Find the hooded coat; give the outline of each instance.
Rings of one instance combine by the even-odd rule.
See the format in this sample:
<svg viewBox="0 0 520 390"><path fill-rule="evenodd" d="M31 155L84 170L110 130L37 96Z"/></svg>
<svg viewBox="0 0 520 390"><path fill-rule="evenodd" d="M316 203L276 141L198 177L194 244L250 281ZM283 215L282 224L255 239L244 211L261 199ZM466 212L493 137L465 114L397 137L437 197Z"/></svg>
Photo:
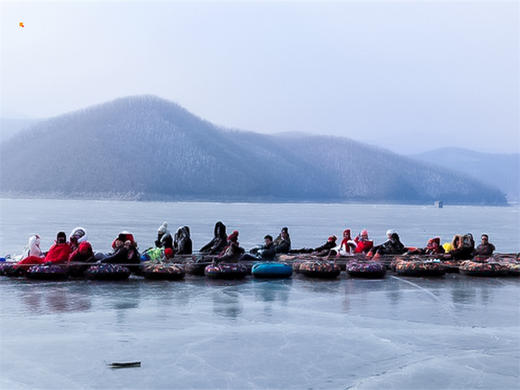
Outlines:
<svg viewBox="0 0 520 390"><path fill-rule="evenodd" d="M226 226L222 222L218 221L215 225L214 230L214 238L208 243L200 249L200 252L206 254L219 254L227 245L227 239Z"/></svg>
<svg viewBox="0 0 520 390"><path fill-rule="evenodd" d="M175 235L174 240L174 248L175 254L179 255L183 255L192 254L192 241L190 235L190 231L188 226L183 226L178 229Z"/></svg>
<svg viewBox="0 0 520 390"><path fill-rule="evenodd" d="M30 237L28 241L28 249L27 256L25 257L31 256L40 257L44 257L44 255L40 247L40 239L39 235L36 234L31 236Z"/></svg>
<svg viewBox="0 0 520 390"><path fill-rule="evenodd" d="M445 253L445 249L441 245L440 237L436 237L429 239L429 240L425 249L423 253L431 255L438 254L443 254Z"/></svg>
<svg viewBox="0 0 520 390"><path fill-rule="evenodd" d="M453 258L459 260L471 259L473 257L475 250L473 236L469 233L460 238L458 242L458 246L450 252Z"/></svg>
<svg viewBox="0 0 520 390"><path fill-rule="evenodd" d="M394 232L388 240L377 248L374 248L376 253L383 255L390 255L401 254L405 253L407 249L405 247L401 242L398 234Z"/></svg>

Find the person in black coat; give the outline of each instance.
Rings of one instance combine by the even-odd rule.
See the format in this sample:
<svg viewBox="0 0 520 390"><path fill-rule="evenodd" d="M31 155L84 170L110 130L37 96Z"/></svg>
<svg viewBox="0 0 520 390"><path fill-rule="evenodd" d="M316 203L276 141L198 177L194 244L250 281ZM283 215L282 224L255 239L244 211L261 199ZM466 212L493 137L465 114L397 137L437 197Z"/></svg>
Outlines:
<svg viewBox="0 0 520 390"><path fill-rule="evenodd" d="M283 227L279 235L274 241L274 248L276 253L286 254L290 252L291 246L291 242L287 227Z"/></svg>
<svg viewBox="0 0 520 390"><path fill-rule="evenodd" d="M395 232L388 233L389 239L381 245L375 247L370 251L375 255L391 255L402 254L407 251L406 247L401 243L399 235Z"/></svg>
<svg viewBox="0 0 520 390"><path fill-rule="evenodd" d="M252 254L246 254L242 255L240 259L241 261L246 260L265 260L267 261L275 259L276 253L272 235L266 235L264 238L264 245L251 249L250 252Z"/></svg>
<svg viewBox="0 0 520 390"><path fill-rule="evenodd" d="M200 249L200 252L204 254L216 255L220 253L227 245L227 238L226 227L220 220L215 224L214 231L214 238L208 243Z"/></svg>
<svg viewBox="0 0 520 390"><path fill-rule="evenodd" d="M188 226L184 226L179 228L174 238L174 251L176 255L192 255L192 241L190 235L190 231Z"/></svg>

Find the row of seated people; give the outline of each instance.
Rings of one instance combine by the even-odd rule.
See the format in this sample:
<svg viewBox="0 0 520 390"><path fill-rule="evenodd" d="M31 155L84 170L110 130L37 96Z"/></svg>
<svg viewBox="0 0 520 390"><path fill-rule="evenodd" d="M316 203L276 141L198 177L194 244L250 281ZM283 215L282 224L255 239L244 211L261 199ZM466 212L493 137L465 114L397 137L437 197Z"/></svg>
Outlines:
<svg viewBox="0 0 520 390"><path fill-rule="evenodd" d="M471 234L455 235L451 243L440 244L440 237L435 237L429 240L425 248L409 248L403 245L397 232L391 230L387 231L387 240L380 245L374 246L365 229L353 240L349 229L344 230L342 242L338 245L336 236L330 236L324 244L315 248L291 249L291 241L288 228L284 227L275 239L270 235L264 236L264 245L251 249L248 254L238 243L239 232L235 230L228 237L225 225L220 221L215 224L213 239L200 249L200 254L213 256L219 262L247 260L273 260L277 254L308 254L329 258L333 256L340 257L363 253L369 258L406 253L434 255L439 254L447 254L456 259L466 259L475 256L490 256L496 248L489 241L488 234L482 234L480 245L476 248ZM94 253L85 229L77 226L71 233L68 242L65 232L58 232L54 245L45 254L40 248L40 238L37 234L30 237L27 252L19 265L27 265L47 263L80 262L96 262L120 264L139 264L141 259L136 241L130 232L121 232L112 243L112 253ZM159 228L155 244L163 259L172 260L175 255L192 255L192 244L189 227L185 226L179 228L173 238L167 228L165 221Z"/></svg>

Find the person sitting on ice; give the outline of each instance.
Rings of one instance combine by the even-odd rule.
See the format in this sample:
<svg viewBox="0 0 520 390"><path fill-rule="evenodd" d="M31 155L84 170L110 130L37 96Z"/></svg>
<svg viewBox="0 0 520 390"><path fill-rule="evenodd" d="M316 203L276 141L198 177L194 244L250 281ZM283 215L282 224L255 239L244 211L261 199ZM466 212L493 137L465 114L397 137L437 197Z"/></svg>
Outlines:
<svg viewBox="0 0 520 390"><path fill-rule="evenodd" d="M312 254L316 256L323 257L331 255L334 256L338 253L333 249L337 246L336 242L338 238L334 235L328 237L327 241L322 245L318 247L314 248Z"/></svg>
<svg viewBox="0 0 520 390"><path fill-rule="evenodd" d="M179 227L175 235L173 245L173 249L176 255L192 255L192 241L190 235L190 230L188 226L182 226L184 227Z"/></svg>
<svg viewBox="0 0 520 390"><path fill-rule="evenodd" d="M291 248L291 242L289 234L288 229L287 227L283 227L278 237L273 241L275 252L278 253L285 254L289 253L289 252Z"/></svg>
<svg viewBox="0 0 520 390"><path fill-rule="evenodd" d="M228 244L215 260L217 262L237 262L241 256L245 251L239 245L238 239L239 233L238 231L233 231L233 233L228 236Z"/></svg>
<svg viewBox="0 0 520 390"><path fill-rule="evenodd" d="M88 240L87 230L81 227L75 227L71 232L69 236L69 242L71 247L71 251L75 251L79 246L82 242L87 242Z"/></svg>
<svg viewBox="0 0 520 390"><path fill-rule="evenodd" d="M133 246L137 248L137 244L134 238L133 234L127 231L123 231L118 234L118 235L114 240L111 245L114 250L116 249L116 242L119 241L123 244L128 240L132 243Z"/></svg>
<svg viewBox="0 0 520 390"><path fill-rule="evenodd" d="M445 252L445 253L449 254L450 253L458 247L462 239L462 236L458 234L454 235L452 240L451 242L447 242L442 245Z"/></svg>
<svg viewBox="0 0 520 390"><path fill-rule="evenodd" d="M424 253L428 255L444 254L445 252L444 248L440 244L440 237L434 237L430 239L429 238L426 248L424 248Z"/></svg>
<svg viewBox="0 0 520 390"><path fill-rule="evenodd" d="M45 257L45 255L42 251L40 247L40 236L37 234L36 234L29 236L27 249L26 249L24 258L31 256L39 257L41 258Z"/></svg>
<svg viewBox="0 0 520 390"><path fill-rule="evenodd" d="M407 251L406 247L401 243L399 236L394 230L388 230L386 234L387 234L388 239L382 244L373 248L370 252L369 255L371 254L377 257L384 255L391 255L402 254Z"/></svg>
<svg viewBox="0 0 520 390"><path fill-rule="evenodd" d="M168 229L168 224L167 222L163 222L161 226L158 229L157 238L155 241L155 246L158 248L173 248L173 239L171 234L169 230Z"/></svg>
<svg viewBox="0 0 520 390"><path fill-rule="evenodd" d="M475 245L473 237L471 233L467 233L461 237L457 240L454 249L451 250L450 253L453 259L460 260L465 260L473 258L475 250Z"/></svg>
<svg viewBox="0 0 520 390"><path fill-rule="evenodd" d="M119 264L127 266L130 270L134 271L137 270L140 263L140 256L138 251L136 247L136 243L130 240L122 241L126 237L124 233L119 235L115 242L115 248L114 253L103 258L100 262L102 263Z"/></svg>
<svg viewBox="0 0 520 390"><path fill-rule="evenodd" d="M484 233L481 236L481 244L478 245L475 251L475 255L478 256L491 256L495 250L495 246L491 243L490 244L488 234Z"/></svg>
<svg viewBox="0 0 520 390"><path fill-rule="evenodd" d="M208 243L200 249L201 254L215 255L220 253L227 245L227 238L226 227L220 220L215 224L214 231L214 238Z"/></svg>
<svg viewBox="0 0 520 390"><path fill-rule="evenodd" d="M264 238L264 244L260 246L251 249L249 254L245 254L240 257L240 261L251 260L251 261L258 260L273 260L276 255L276 250L274 244L272 235L266 235Z"/></svg>
<svg viewBox="0 0 520 390"><path fill-rule="evenodd" d="M354 253L358 254L361 253L367 253L372 249L373 245L373 241L369 240L368 231L365 229L361 231L361 233L353 240L356 244L356 249L355 247Z"/></svg>
<svg viewBox="0 0 520 390"><path fill-rule="evenodd" d="M351 237L351 233L350 229L345 229L343 232L343 237L342 241L339 246L335 248L338 257L345 256L351 256L354 252L357 245L356 245L355 241L353 241Z"/></svg>
<svg viewBox="0 0 520 390"><path fill-rule="evenodd" d="M44 258L37 256L30 256L24 259L17 263L17 265L27 266L28 265L43 264L48 263L57 264L67 262L71 251L70 245L66 240L66 234L63 232L59 232L56 239L55 244L51 246Z"/></svg>
<svg viewBox="0 0 520 390"><path fill-rule="evenodd" d="M68 262L84 262L86 263L95 262L94 253L91 244L87 241L82 241L79 245L69 256Z"/></svg>

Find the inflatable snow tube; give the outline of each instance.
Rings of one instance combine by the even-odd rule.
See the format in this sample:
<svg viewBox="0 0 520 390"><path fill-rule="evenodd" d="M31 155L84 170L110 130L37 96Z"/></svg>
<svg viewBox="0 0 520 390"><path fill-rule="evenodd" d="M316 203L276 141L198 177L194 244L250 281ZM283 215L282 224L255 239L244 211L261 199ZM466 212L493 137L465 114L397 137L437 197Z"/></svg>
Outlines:
<svg viewBox="0 0 520 390"><path fill-rule="evenodd" d="M89 267L85 273L86 277L90 279L99 280L109 280L113 281L120 280L125 280L129 278L130 274L130 270L126 267L115 264L105 263L107 264L97 264Z"/></svg>
<svg viewBox="0 0 520 390"><path fill-rule="evenodd" d="M457 260L443 260L442 263L445 267L447 273L458 273L459 271L459 267L462 262L463 261Z"/></svg>
<svg viewBox="0 0 520 390"><path fill-rule="evenodd" d="M300 271L300 268L303 263L307 261L308 260L294 260L292 264L293 271L297 273L301 272Z"/></svg>
<svg viewBox="0 0 520 390"><path fill-rule="evenodd" d="M28 268L20 267L16 267L16 263L14 262L9 262L7 263L1 263L0 266L0 275L10 277L19 277L24 276L25 272Z"/></svg>
<svg viewBox="0 0 520 390"><path fill-rule="evenodd" d="M46 280L63 280L67 279L68 273L65 267L59 265L51 264L32 265L26 272L26 277L31 279Z"/></svg>
<svg viewBox="0 0 520 390"><path fill-rule="evenodd" d="M146 279L161 280L179 280L184 278L185 274L184 269L180 266L176 264L148 264L143 266L142 270L142 274Z"/></svg>
<svg viewBox="0 0 520 390"><path fill-rule="evenodd" d="M239 279L243 278L248 274L248 270L246 266L242 264L238 263L222 263L218 264L213 264L206 266L205 271L205 275L210 278L219 279Z"/></svg>
<svg viewBox="0 0 520 390"><path fill-rule="evenodd" d="M262 263L257 263L253 265L251 270L252 274L255 278L288 278L292 275L293 271L293 267L285 263L269 262Z"/></svg>
<svg viewBox="0 0 520 390"><path fill-rule="evenodd" d="M476 262L469 260L467 260L462 262L459 268L460 272L466 275L472 276L493 277L500 276L504 276L508 274L509 270L507 264L493 263L486 263Z"/></svg>
<svg viewBox="0 0 520 390"><path fill-rule="evenodd" d="M370 261L368 262L351 262L346 265L346 270L351 277L358 278L362 278L377 279L384 278L386 273L386 269L385 265L379 262Z"/></svg>
<svg viewBox="0 0 520 390"><path fill-rule="evenodd" d="M520 276L520 262L511 262L505 264L508 270L508 274L511 276Z"/></svg>
<svg viewBox="0 0 520 390"><path fill-rule="evenodd" d="M331 262L327 261L306 261L299 266L299 272L309 277L320 278L326 278L330 279L338 277L340 274L341 270L340 266Z"/></svg>
<svg viewBox="0 0 520 390"><path fill-rule="evenodd" d="M446 273L446 269L444 265L438 260L434 261L409 261L403 260L396 263L396 274L404 276L419 276L438 277L442 276Z"/></svg>

